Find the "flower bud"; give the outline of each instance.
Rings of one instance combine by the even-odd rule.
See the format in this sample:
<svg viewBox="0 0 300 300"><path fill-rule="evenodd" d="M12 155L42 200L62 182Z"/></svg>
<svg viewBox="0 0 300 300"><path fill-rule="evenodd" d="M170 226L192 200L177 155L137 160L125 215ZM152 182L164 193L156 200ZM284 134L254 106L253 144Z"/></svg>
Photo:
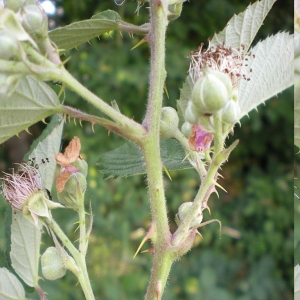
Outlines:
<svg viewBox="0 0 300 300"><path fill-rule="evenodd" d="M25 30L30 34L38 34L42 36L46 36L47 34L47 28L48 22L46 13L42 10L42 8L37 5L27 5L22 8L21 12L22 24Z"/></svg>
<svg viewBox="0 0 300 300"><path fill-rule="evenodd" d="M229 75L219 71L215 70L209 69L209 73L212 75L213 75L219 79L225 86L229 96L231 95L233 90L232 81Z"/></svg>
<svg viewBox="0 0 300 300"><path fill-rule="evenodd" d="M192 126L189 122L185 121L187 122L184 122L181 128L181 131L186 138L187 136L187 138L193 134Z"/></svg>
<svg viewBox="0 0 300 300"><path fill-rule="evenodd" d="M25 6L26 0L5 0L5 5L4 3L5 8L8 8L14 11L15 12L17 12L24 4Z"/></svg>
<svg viewBox="0 0 300 300"><path fill-rule="evenodd" d="M229 99L230 93L229 95L228 90L230 90L230 86L228 86L228 80L224 78L229 76L218 71L213 71L213 72L208 69L203 69L203 76L199 77L194 85L192 92L192 100L194 104L199 110L200 113L205 114L212 114L223 108ZM222 74L222 76L219 74L218 73Z"/></svg>
<svg viewBox="0 0 300 300"><path fill-rule="evenodd" d="M177 218L177 223L179 220L179 224L178 225L182 222L187 215L190 209L193 204L193 202L186 202L180 205L178 213ZM203 216L201 208L200 208L198 212L192 221L190 225L190 228L196 227L202 222Z"/></svg>
<svg viewBox="0 0 300 300"><path fill-rule="evenodd" d="M69 178L65 184L62 192L58 193L58 199L60 203L69 208L73 209L77 211L79 203L79 199L83 199L87 186L87 182L86 178L83 174L79 172L74 172L76 173L71 173Z"/></svg>
<svg viewBox="0 0 300 300"><path fill-rule="evenodd" d="M168 139L173 137L176 130L177 130L179 122L179 118L177 113L175 109L171 107L163 107L161 111L160 130L160 135L161 139Z"/></svg>
<svg viewBox="0 0 300 300"><path fill-rule="evenodd" d="M66 267L65 267L62 259L58 251L55 247L48 247L41 257L41 259L42 273L45 278L49 280L55 280L63 277L66 273Z"/></svg>
<svg viewBox="0 0 300 300"><path fill-rule="evenodd" d="M230 100L225 106L222 111L221 118L223 122L228 124L232 124L236 123L239 119L241 114L241 110L237 102Z"/></svg>
<svg viewBox="0 0 300 300"><path fill-rule="evenodd" d="M184 117L185 121L189 122L191 124L197 124L198 120L199 112L198 112L199 110L193 103L192 101L188 101L188 103L185 112Z"/></svg>
<svg viewBox="0 0 300 300"><path fill-rule="evenodd" d="M1 31L0 29L0 59L4 59L8 60L12 58L16 55L18 50L18 46L17 39L16 39L11 31L6 29L2 29Z"/></svg>
<svg viewBox="0 0 300 300"><path fill-rule="evenodd" d="M77 168L79 173L83 174L86 178L88 174L88 165L86 161L80 157L78 158L72 163L70 164L73 166Z"/></svg>

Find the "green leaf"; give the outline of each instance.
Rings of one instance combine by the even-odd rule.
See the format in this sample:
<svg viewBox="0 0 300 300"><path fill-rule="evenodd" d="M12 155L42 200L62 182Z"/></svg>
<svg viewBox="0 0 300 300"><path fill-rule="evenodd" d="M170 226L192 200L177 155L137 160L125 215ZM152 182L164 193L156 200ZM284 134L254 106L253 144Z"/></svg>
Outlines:
<svg viewBox="0 0 300 300"><path fill-rule="evenodd" d="M244 45L245 47L244 51L247 52L260 27L262 26L265 18L276 0L261 0L263 1L258 1L248 6L248 8L243 12L237 15L234 15L227 24L225 28L219 33L214 35L211 41L210 40L210 45L215 46L222 44L224 42L226 46L234 47L232 48L239 49L241 45Z"/></svg>
<svg viewBox="0 0 300 300"><path fill-rule="evenodd" d="M8 97L0 97L0 144L21 131L26 129L33 124L55 113L60 111L60 103L58 98L54 91L45 83L31 76L25 76L19 83L14 93Z"/></svg>
<svg viewBox="0 0 300 300"><path fill-rule="evenodd" d="M299 264L294 267L294 299L296 300L300 299L300 268Z"/></svg>
<svg viewBox="0 0 300 300"><path fill-rule="evenodd" d="M300 54L300 36L299 34L295 34L295 54L298 54L295 58L295 64L294 62L295 68L294 81L295 85L294 92L294 142L297 147L300 148L300 59L299 52Z"/></svg>
<svg viewBox="0 0 300 300"><path fill-rule="evenodd" d="M25 296L25 291L22 285L15 275L11 274L8 270L4 268L0 268L0 299L3 300L19 300L26 299Z"/></svg>
<svg viewBox="0 0 300 300"><path fill-rule="evenodd" d="M91 17L91 19L107 20L117 22L121 21L121 19L120 15L116 12L112 10L107 10L103 12L101 12Z"/></svg>
<svg viewBox="0 0 300 300"><path fill-rule="evenodd" d="M58 152L59 153L62 135L64 122L62 114L57 114L52 117L51 122L47 126L40 137L33 143L28 153L24 159L26 161L31 158L35 158L35 162L39 164L39 172L42 178L43 182L43 186L51 192L56 165L55 156ZM48 159L48 163L41 163L44 158Z"/></svg>
<svg viewBox="0 0 300 300"><path fill-rule="evenodd" d="M91 19L75 22L70 24L66 26L55 29L49 32L50 39L57 45L59 49L64 50L60 52L63 53L71 49L76 47L81 44L86 42L93 38L98 37L103 34L113 30L121 30L126 31L131 33L142 34L146 34L149 32L149 28L148 24L138 26L122 21L121 18L117 12L110 10L105 11L95 15Z"/></svg>
<svg viewBox="0 0 300 300"><path fill-rule="evenodd" d="M293 68L294 58L294 45L293 36L287 33L281 32L257 44L250 52L256 56L250 56L245 70L252 70L249 81L241 79L238 87L239 95L239 104L242 112L242 116L246 114L263 102L268 99L287 88L293 84L294 66Z"/></svg>
<svg viewBox="0 0 300 300"><path fill-rule="evenodd" d="M114 30L120 29L119 24L120 16L116 12L110 11L106 11L102 13L95 16L91 19L75 22L63 27L61 27L49 32L50 39L57 45L59 49L66 51L76 47L81 44L88 41L93 38L98 37L104 33Z"/></svg>
<svg viewBox="0 0 300 300"><path fill-rule="evenodd" d="M104 174L107 178L114 177L125 177L142 174L146 173L145 165L142 153L138 147L131 143L126 143L120 147L113 150L102 155L99 159L97 165L99 166L100 172ZM185 152L184 151L176 140L166 140L161 142L161 155L162 161L164 165L169 171L183 169L192 168L187 160L183 160L185 156Z"/></svg>
<svg viewBox="0 0 300 300"><path fill-rule="evenodd" d="M39 260L40 252L39 254L41 239L41 231L37 228L29 221L25 218L21 212L16 212L12 215L11 238L11 252L10 254L11 258L12 266L16 272L24 282L28 285L32 287L38 287L38 272Z"/></svg>

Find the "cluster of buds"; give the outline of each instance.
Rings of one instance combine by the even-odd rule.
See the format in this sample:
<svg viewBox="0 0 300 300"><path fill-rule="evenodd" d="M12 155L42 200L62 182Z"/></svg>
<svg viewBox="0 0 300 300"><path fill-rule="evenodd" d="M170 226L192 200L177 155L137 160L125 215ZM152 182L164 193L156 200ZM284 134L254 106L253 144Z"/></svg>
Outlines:
<svg viewBox="0 0 300 300"><path fill-rule="evenodd" d="M199 126L204 132L211 133L215 133L214 120L214 115L217 113L224 124L232 126L239 120L241 112L238 102L238 85L241 78L249 80L246 74L242 74L242 70L244 63L248 58L243 53L243 46L238 50L228 47L223 44L215 47L211 46L207 49L204 48L202 43L196 51L191 52L191 61L189 71L189 77L192 87L191 97L188 102L184 117L186 122L183 124L182 131L185 135L190 135L193 131L193 125Z"/></svg>
<svg viewBox="0 0 300 300"><path fill-rule="evenodd" d="M0 60L3 60L11 62L23 61L27 65L29 64L24 60L28 59L25 48L29 47L42 54L46 54L51 60L57 64L59 64L60 60L58 55L55 55L56 51L48 36L48 19L46 14L42 7L36 4L37 0L7 0L0 7ZM1 85L0 94L10 93L11 94L14 88L22 77L18 74L14 74L13 70L0 73L0 81Z"/></svg>

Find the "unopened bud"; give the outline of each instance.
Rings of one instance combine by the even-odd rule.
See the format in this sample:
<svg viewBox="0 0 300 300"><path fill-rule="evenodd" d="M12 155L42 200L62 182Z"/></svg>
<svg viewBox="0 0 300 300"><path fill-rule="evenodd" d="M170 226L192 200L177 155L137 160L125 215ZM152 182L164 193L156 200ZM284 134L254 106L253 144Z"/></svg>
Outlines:
<svg viewBox="0 0 300 300"><path fill-rule="evenodd" d="M27 0L5 0L4 7L7 8L8 8L16 12L24 5L25 5L26 1Z"/></svg>
<svg viewBox="0 0 300 300"><path fill-rule="evenodd" d="M205 114L212 114L218 111L223 108L229 99L230 94L227 92L230 90L230 86L226 76L230 77L225 74L218 71L210 71L208 68L203 71L203 76L199 77L195 84L193 88L192 95L192 100L194 104L199 110L200 113ZM231 89L232 91L232 84Z"/></svg>
<svg viewBox="0 0 300 300"><path fill-rule="evenodd" d="M177 130L179 122L179 118L177 113L175 109L171 107L163 107L161 111L160 130L160 135L161 139L168 139L173 137L176 130Z"/></svg>
<svg viewBox="0 0 300 300"><path fill-rule="evenodd" d="M188 103L185 112L184 117L185 121L189 122L191 124L197 124L198 120L199 113L199 109L194 105L192 101L188 101Z"/></svg>
<svg viewBox="0 0 300 300"><path fill-rule="evenodd" d="M88 165L86 161L80 157L76 159L71 165L77 168L79 173L83 174L86 177L88 174Z"/></svg>
<svg viewBox="0 0 300 300"><path fill-rule="evenodd" d="M45 278L49 280L55 280L61 278L66 274L66 270L67 270L60 255L58 251L55 247L48 247L41 257L41 259L42 273Z"/></svg>
<svg viewBox="0 0 300 300"><path fill-rule="evenodd" d="M18 50L18 46L17 39L16 39L11 31L6 29L2 29L1 31L0 29L0 59L4 59L8 60L12 58L16 55Z"/></svg>
<svg viewBox="0 0 300 300"><path fill-rule="evenodd" d="M179 220L179 224L182 222L187 215L190 210L190 209L193 204L193 202L186 202L180 205L178 213L177 218L177 223ZM202 221L203 217L202 210L200 209L192 221L190 225L190 228L197 227Z"/></svg>
<svg viewBox="0 0 300 300"><path fill-rule="evenodd" d="M181 132L182 132L184 136L188 138L189 137L193 134L192 127L192 125L188 122L187 121L183 123L181 128Z"/></svg>
<svg viewBox="0 0 300 300"><path fill-rule="evenodd" d="M223 122L228 124L232 124L236 123L239 119L241 115L241 110L237 102L230 100L225 106L222 111L222 113L221 118Z"/></svg>
<svg viewBox="0 0 300 300"><path fill-rule="evenodd" d="M69 208L73 209L77 211L78 210L79 200L84 198L84 194L86 190L87 185L87 181L85 176L82 173L78 172L74 172L76 173L71 173L69 178L65 184L64 188L62 192L58 193L58 199L60 203Z"/></svg>
<svg viewBox="0 0 300 300"><path fill-rule="evenodd" d="M47 34L47 28L48 22L46 13L44 12L42 8L37 5L27 5L22 8L21 12L22 24L25 30L30 34L37 34L41 36L46 36Z"/></svg>

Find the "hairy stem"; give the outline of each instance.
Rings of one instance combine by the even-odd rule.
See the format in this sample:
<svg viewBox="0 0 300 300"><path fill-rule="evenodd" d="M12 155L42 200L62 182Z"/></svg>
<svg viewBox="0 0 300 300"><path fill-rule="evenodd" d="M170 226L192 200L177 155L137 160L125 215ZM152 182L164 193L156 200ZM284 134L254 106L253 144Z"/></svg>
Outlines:
<svg viewBox="0 0 300 300"><path fill-rule="evenodd" d="M49 220L50 219L45 219L45 221L49 227L55 234L60 240L64 247L66 247L74 259L76 263L79 268L79 272L74 273L77 277L85 296L86 300L93 300L95 299L90 282L87 270L85 259L85 253L80 253L75 247L59 226L53 219Z"/></svg>
<svg viewBox="0 0 300 300"><path fill-rule="evenodd" d="M145 298L145 300L160 300L163 292L173 260L167 250L170 241L171 235L168 224L166 204L164 190L162 171L162 164L160 156L160 141L159 137L160 123L160 119L163 97L163 91L166 74L165 67L165 37L167 25L166 10L164 1L156 0L150 0L151 27L150 46L151 51L150 74L150 84L147 111L143 124L148 131L147 135L143 141L141 146L144 154L146 165L152 220L154 231L151 237L153 245L153 249L151 252L153 256L153 265L150 280Z"/></svg>
<svg viewBox="0 0 300 300"><path fill-rule="evenodd" d="M78 94L80 96L114 121L115 123L114 131L119 134L129 139L138 144L142 138L146 134L146 130L138 123L127 117L109 105L89 90L73 77L62 65L58 66L47 59L31 47L26 48L26 52L30 55L31 61L24 57L24 63L26 60L27 67L34 73L36 73L42 77L43 75L43 65L47 70L47 80L51 80L61 82ZM40 67L37 63L42 65Z"/></svg>

